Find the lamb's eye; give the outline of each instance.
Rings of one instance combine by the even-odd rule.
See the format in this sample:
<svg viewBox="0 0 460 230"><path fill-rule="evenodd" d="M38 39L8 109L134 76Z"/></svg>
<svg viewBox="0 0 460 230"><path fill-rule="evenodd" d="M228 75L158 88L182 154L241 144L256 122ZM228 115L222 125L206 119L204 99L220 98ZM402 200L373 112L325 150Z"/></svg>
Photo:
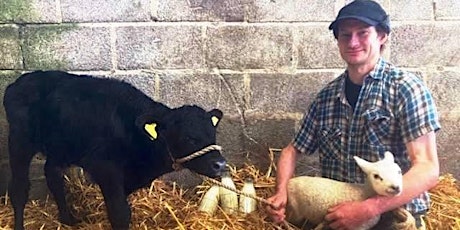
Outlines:
<svg viewBox="0 0 460 230"><path fill-rule="evenodd" d="M373 176L375 180L382 180L382 179L378 174L374 174Z"/></svg>

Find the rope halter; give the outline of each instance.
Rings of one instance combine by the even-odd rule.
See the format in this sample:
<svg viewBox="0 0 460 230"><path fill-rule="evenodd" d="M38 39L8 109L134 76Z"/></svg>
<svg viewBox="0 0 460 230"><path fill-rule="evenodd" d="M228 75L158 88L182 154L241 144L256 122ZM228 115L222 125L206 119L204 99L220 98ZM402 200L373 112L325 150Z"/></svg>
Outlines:
<svg viewBox="0 0 460 230"><path fill-rule="evenodd" d="M221 151L222 149L222 147L218 145L210 145L206 147L187 156L182 158L176 159L172 158L173 162L172 168L177 171L178 170L182 168L181 165L182 164L193 159L203 155L211 151L218 150L216 151Z"/></svg>

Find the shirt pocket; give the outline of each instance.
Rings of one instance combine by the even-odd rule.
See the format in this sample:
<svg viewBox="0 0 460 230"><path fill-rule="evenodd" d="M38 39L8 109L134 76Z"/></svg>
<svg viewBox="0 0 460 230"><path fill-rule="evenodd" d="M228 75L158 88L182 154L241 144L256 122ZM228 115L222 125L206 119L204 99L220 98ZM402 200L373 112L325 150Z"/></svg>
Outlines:
<svg viewBox="0 0 460 230"><path fill-rule="evenodd" d="M389 111L382 109L377 108L375 109L366 110L363 115L364 119L364 126L366 138L367 142L371 145L377 146L385 144L383 140L387 138L390 133L391 125L393 118L392 114Z"/></svg>
<svg viewBox="0 0 460 230"><path fill-rule="evenodd" d="M326 127L327 128L323 128L320 130L319 141L319 149L321 158L330 159L339 159L340 154L341 150L341 130L340 128L336 128Z"/></svg>

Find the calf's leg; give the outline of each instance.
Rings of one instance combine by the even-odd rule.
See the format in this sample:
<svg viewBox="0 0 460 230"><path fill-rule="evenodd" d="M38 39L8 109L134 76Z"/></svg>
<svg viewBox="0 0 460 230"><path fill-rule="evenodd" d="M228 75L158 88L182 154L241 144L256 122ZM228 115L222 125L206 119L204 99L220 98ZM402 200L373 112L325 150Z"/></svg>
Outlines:
<svg viewBox="0 0 460 230"><path fill-rule="evenodd" d="M59 214L59 218L62 223L68 225L75 225L78 221L71 213L66 201L65 196L64 184L63 175L63 168L55 162L52 158L48 158L45 164L44 170L47 183L49 189L53 196L58 207Z"/></svg>
<svg viewBox="0 0 460 230"><path fill-rule="evenodd" d="M19 138L14 135L14 133L10 132L9 139L9 160L11 171L11 177L8 188L10 197L14 212L14 230L23 230L24 228L23 224L24 220L24 211L25 205L28 199L30 184L28 174L29 176L29 168L32 157L36 153L30 144L24 142Z"/></svg>
<svg viewBox="0 0 460 230"><path fill-rule="evenodd" d="M100 187L103 194L109 220L111 224L113 230L128 230L131 218L131 210L129 205L127 201L127 195L125 194L124 187L123 170L119 167L117 167L115 163L108 161L103 162L95 163L87 169L91 176Z"/></svg>

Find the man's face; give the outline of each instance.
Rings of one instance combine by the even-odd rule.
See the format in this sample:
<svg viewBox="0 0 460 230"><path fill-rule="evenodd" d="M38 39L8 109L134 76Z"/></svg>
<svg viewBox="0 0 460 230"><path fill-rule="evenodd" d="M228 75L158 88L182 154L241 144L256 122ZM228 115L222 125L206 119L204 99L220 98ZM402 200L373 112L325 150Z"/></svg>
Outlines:
<svg viewBox="0 0 460 230"><path fill-rule="evenodd" d="M348 65L359 66L369 64L375 64L375 62L380 56L380 46L385 43L387 39L386 33L378 33L376 28L358 20L352 19L346 19L341 21L338 28L338 38L337 38L339 50L342 57Z"/></svg>

